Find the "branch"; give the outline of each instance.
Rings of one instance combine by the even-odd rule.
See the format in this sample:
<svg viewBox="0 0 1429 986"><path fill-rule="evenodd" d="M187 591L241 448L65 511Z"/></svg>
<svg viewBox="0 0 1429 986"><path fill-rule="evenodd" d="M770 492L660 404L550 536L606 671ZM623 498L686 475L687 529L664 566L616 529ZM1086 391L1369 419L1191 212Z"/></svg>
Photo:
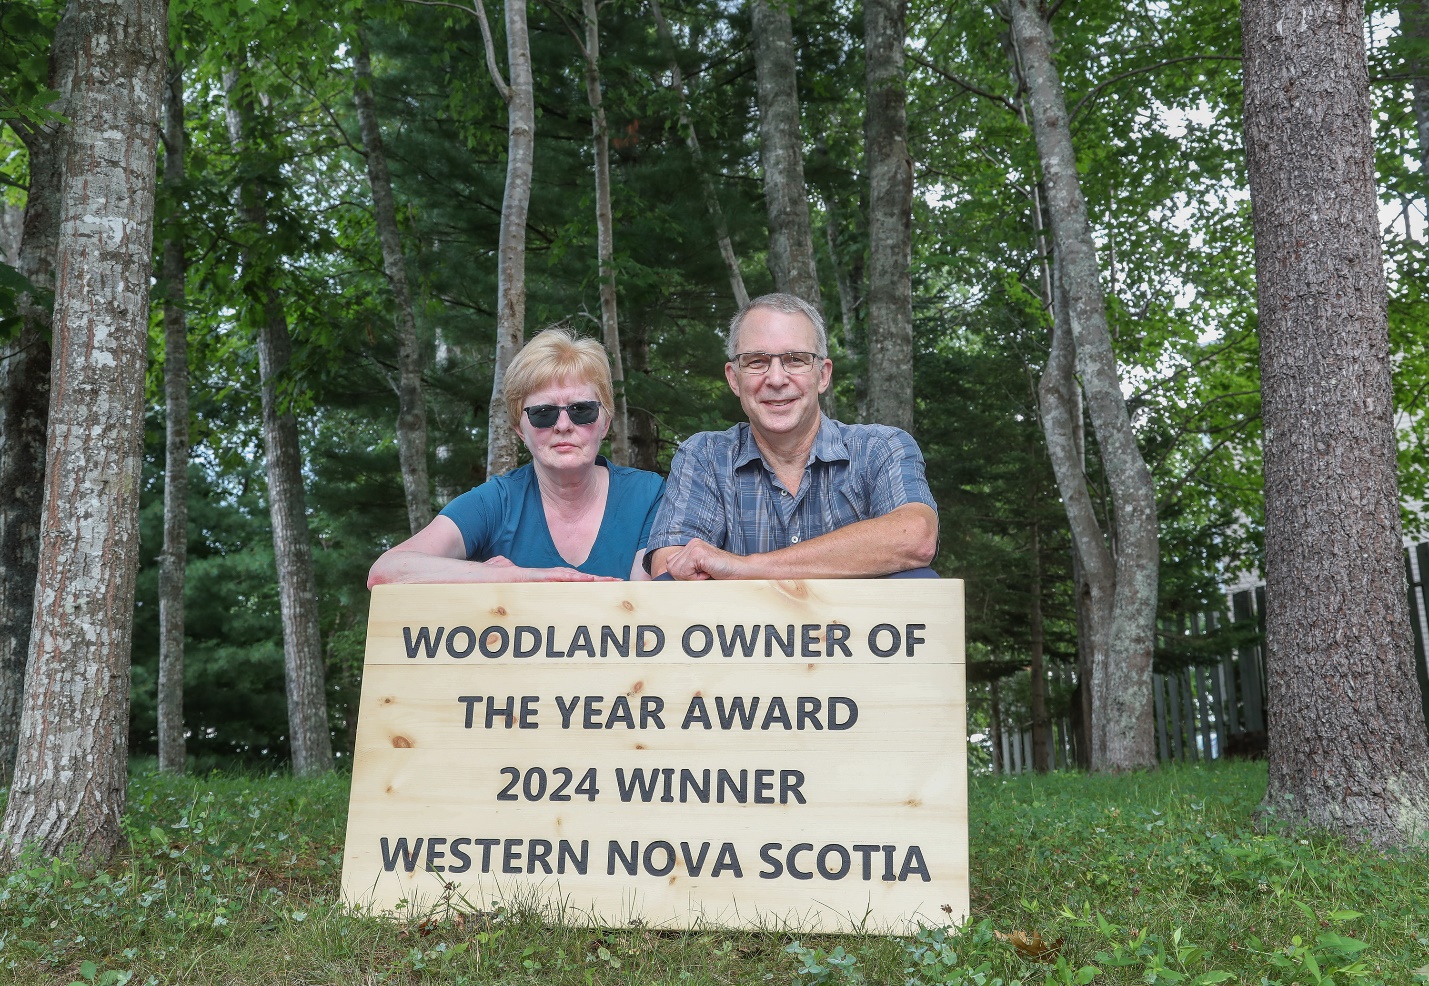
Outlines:
<svg viewBox="0 0 1429 986"><path fill-rule="evenodd" d="M483 0L473 0L474 9L479 22L485 48L488 68L499 94L508 107L513 97L512 92L501 74L497 60L493 40L484 5ZM508 3L516 0L507 0Z"/></svg>
<svg viewBox="0 0 1429 986"><path fill-rule="evenodd" d="M1177 428L1174 434L1167 443L1164 450L1154 463L1147 463L1153 472L1159 471L1166 461L1176 450L1182 438L1193 430L1198 419L1215 403L1221 400L1258 395L1260 390L1248 390L1222 393L1208 399L1195 408L1184 424ZM1209 435L1228 429L1234 430L1243 424L1243 420L1218 428L1212 427L1207 430L1196 430L1197 434Z"/></svg>
<svg viewBox="0 0 1429 986"><path fill-rule="evenodd" d="M499 94L505 103L509 104L511 100L511 92L501 73L497 62L493 39L482 0L473 0L473 7L444 0L403 0L403 2L426 6L455 8L476 17L479 23L484 43L488 68Z"/></svg>
<svg viewBox="0 0 1429 986"><path fill-rule="evenodd" d="M544 6L553 13L575 41L582 55L584 61L589 65L590 57L583 39L574 26L567 18L563 9L553 0L541 0Z"/></svg>
<svg viewBox="0 0 1429 986"><path fill-rule="evenodd" d="M27 149L31 149L38 130L42 128L24 119L23 115L19 111L17 105L3 88L0 88L0 106L9 109L9 115L2 121L5 125L9 126Z"/></svg>
<svg viewBox="0 0 1429 986"><path fill-rule="evenodd" d="M980 88L969 83L915 54L908 56L915 62L958 86L967 92L995 101L1014 114L1019 114L1016 106L1007 98Z"/></svg>
<svg viewBox="0 0 1429 986"><path fill-rule="evenodd" d="M281 64L274 60L269 59L268 63L297 90L306 93L321 109L346 146L361 157L366 158L366 151L354 145L331 109L324 100L315 90L309 89L296 77L286 72Z"/></svg>
<svg viewBox="0 0 1429 986"><path fill-rule="evenodd" d="M1050 24L1052 20L1068 0L1055 0L1048 9L1044 19Z"/></svg>
<svg viewBox="0 0 1429 986"><path fill-rule="evenodd" d="M1189 487L1190 481L1204 464L1218 451L1233 439L1250 424L1260 419L1261 415L1257 412L1246 416L1237 425L1232 432L1211 446L1180 479L1177 495L1165 502L1157 501L1158 516L1168 508L1177 504Z"/></svg>
<svg viewBox="0 0 1429 986"><path fill-rule="evenodd" d="M1178 368L1169 375L1134 393L1125 400L1129 404L1139 404L1180 377L1217 357L1223 353L1240 345L1244 337L1251 333L1248 328L1227 338L1221 346L1207 351L1195 360L1188 361L1187 365Z"/></svg>
<svg viewBox="0 0 1429 986"><path fill-rule="evenodd" d="M1173 64L1190 61L1241 61L1241 56L1197 55L1190 55L1168 59L1121 73L1110 78L1097 85L1079 101L1068 117L1069 126L1084 106L1106 88L1129 77L1161 68Z"/></svg>

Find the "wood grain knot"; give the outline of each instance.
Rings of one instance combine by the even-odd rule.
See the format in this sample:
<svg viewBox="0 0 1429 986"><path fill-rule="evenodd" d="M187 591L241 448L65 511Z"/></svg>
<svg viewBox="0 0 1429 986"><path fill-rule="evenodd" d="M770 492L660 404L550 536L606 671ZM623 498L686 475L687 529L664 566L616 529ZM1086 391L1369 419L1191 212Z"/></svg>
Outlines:
<svg viewBox="0 0 1429 986"><path fill-rule="evenodd" d="M497 606L490 611L493 615L502 616L507 615L507 611L504 606Z"/></svg>
<svg viewBox="0 0 1429 986"><path fill-rule="evenodd" d="M395 700L395 698L391 696L383 697L383 704L392 704Z"/></svg>
<svg viewBox="0 0 1429 986"><path fill-rule="evenodd" d="M642 750L647 749L645 745L641 743L634 744L634 749L638 750Z"/></svg>
<svg viewBox="0 0 1429 986"><path fill-rule="evenodd" d="M500 646L501 640L499 634L492 632L487 635L485 639L485 643L488 650L496 651Z"/></svg>
<svg viewBox="0 0 1429 986"><path fill-rule="evenodd" d="M621 604L625 610L633 612L634 608L633 604L627 600L623 600Z"/></svg>
<svg viewBox="0 0 1429 986"><path fill-rule="evenodd" d="M634 693L638 693L642 691L644 686L643 680L641 681L637 681L633 686L631 692Z"/></svg>
<svg viewBox="0 0 1429 986"><path fill-rule="evenodd" d="M392 738L392 746L395 748L412 748L412 744L410 740L403 736L397 735Z"/></svg>
<svg viewBox="0 0 1429 986"><path fill-rule="evenodd" d="M905 805L909 807L921 807L922 803L921 799L911 797L905 801Z"/></svg>

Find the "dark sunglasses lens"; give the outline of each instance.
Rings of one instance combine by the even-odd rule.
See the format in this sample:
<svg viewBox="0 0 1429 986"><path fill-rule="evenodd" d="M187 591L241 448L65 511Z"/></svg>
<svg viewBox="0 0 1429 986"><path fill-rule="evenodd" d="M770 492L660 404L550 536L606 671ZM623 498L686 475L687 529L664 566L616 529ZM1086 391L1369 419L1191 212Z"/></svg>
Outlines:
<svg viewBox="0 0 1429 986"><path fill-rule="evenodd" d="M596 421L600 412L600 403L595 401L583 401L572 403L566 407L570 421L577 425L587 425Z"/></svg>
<svg viewBox="0 0 1429 986"><path fill-rule="evenodd" d="M559 417L561 408L553 405L538 405L524 409L532 426L539 428L548 428L554 426Z"/></svg>

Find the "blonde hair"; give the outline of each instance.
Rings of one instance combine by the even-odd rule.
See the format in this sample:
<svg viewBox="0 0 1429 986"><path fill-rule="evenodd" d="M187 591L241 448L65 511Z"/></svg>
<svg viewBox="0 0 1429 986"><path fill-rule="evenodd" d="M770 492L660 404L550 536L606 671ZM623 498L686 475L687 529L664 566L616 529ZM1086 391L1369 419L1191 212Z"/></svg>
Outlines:
<svg viewBox="0 0 1429 986"><path fill-rule="evenodd" d="M559 379L569 378L591 384L601 405L609 415L613 415L613 389L607 351L596 339L579 337L566 326L552 326L537 334L513 358L504 376L503 395L512 427L520 431L520 419L525 401L530 394Z"/></svg>

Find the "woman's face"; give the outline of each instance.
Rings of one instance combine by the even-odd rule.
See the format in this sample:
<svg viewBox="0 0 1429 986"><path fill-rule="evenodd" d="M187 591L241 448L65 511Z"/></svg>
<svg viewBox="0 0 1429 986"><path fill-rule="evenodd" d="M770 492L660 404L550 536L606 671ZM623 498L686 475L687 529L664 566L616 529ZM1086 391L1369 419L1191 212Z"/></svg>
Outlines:
<svg viewBox="0 0 1429 986"><path fill-rule="evenodd" d="M520 433L532 456L538 470L548 472L568 472L588 469L593 465L610 426L610 417L603 408L594 422L584 425L572 424L568 411L561 411L554 425L544 428L535 427L523 409L520 419ZM529 394L522 402L522 408L544 405L562 406L581 401L600 402L594 385L576 378L562 376Z"/></svg>

